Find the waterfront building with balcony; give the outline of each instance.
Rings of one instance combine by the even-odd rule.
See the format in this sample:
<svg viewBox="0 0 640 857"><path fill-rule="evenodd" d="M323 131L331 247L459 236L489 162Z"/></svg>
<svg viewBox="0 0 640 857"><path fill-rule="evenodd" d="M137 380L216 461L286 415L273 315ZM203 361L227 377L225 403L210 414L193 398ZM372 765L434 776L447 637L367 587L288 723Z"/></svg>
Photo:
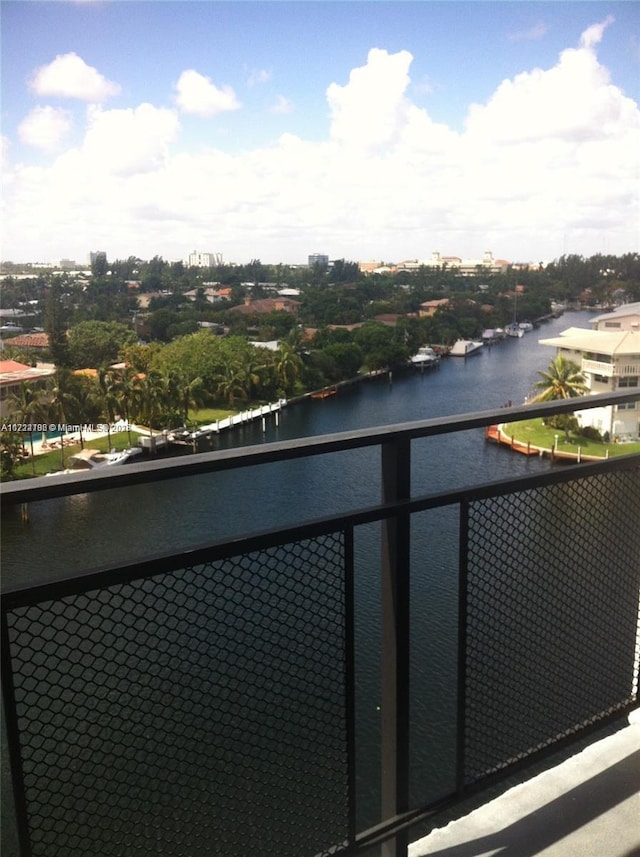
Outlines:
<svg viewBox="0 0 640 857"><path fill-rule="evenodd" d="M638 387L640 383L640 302L621 306L614 311L597 316L591 321L592 329L569 328L556 337L539 341L542 343L557 348L557 353L579 366L591 394L604 393ZM592 426L603 433L607 431L612 438L633 439L640 437L640 410L636 401L614 405L608 405L586 411L577 411L576 415L584 426Z"/></svg>
<svg viewBox="0 0 640 857"><path fill-rule="evenodd" d="M55 367L51 364L40 364L34 367L11 360L2 360L0 364L0 417L4 418L10 416L13 410L12 399L19 395L21 384L26 383L42 383L55 374Z"/></svg>

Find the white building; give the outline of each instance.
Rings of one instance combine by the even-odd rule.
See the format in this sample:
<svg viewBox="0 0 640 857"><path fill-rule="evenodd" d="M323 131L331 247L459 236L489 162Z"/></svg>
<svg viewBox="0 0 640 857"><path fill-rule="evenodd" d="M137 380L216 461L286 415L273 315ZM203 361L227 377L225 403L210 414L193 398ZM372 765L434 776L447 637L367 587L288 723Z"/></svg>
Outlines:
<svg viewBox="0 0 640 857"><path fill-rule="evenodd" d="M222 253L202 253L194 250L185 260L184 264L189 267L199 267L203 268L219 266L223 264L223 260Z"/></svg>
<svg viewBox="0 0 640 857"><path fill-rule="evenodd" d="M12 398L20 395L20 388L23 383L36 384L41 385L49 378L55 374L55 366L51 364L40 364L36 367L32 367L13 360L1 360L0 365L0 417L5 418L16 408L12 403Z"/></svg>
<svg viewBox="0 0 640 857"><path fill-rule="evenodd" d="M425 267L449 269L464 276L476 276L479 272L497 274L505 272L509 266L509 261L498 259L494 259L492 252L488 250L483 253L482 258L468 259L463 259L459 257L447 256L443 256L437 251L433 252L430 260L424 262Z"/></svg>
<svg viewBox="0 0 640 857"><path fill-rule="evenodd" d="M636 388L640 386L640 302L621 306L615 311L595 317L591 322L593 329L570 328L562 332L558 337L540 340L541 344L556 347L558 354L579 365L591 394L611 392L627 388ZM603 432L608 432L611 438L640 438L640 402L631 403L596 408L575 413L583 425L590 425Z"/></svg>

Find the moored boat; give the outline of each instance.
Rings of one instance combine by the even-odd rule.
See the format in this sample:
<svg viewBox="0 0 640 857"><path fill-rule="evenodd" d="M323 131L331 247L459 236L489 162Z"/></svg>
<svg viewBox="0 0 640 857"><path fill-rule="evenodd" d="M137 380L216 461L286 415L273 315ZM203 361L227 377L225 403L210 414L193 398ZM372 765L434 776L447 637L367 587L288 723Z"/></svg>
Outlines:
<svg viewBox="0 0 640 857"><path fill-rule="evenodd" d="M522 338L524 335L524 331L517 322L513 322L506 327L506 332L507 336L515 338Z"/></svg>
<svg viewBox="0 0 640 857"><path fill-rule="evenodd" d="M410 359L411 364L419 368L434 366L438 364L440 360L440 357L431 346L421 346L416 354L412 355Z"/></svg>
<svg viewBox="0 0 640 857"><path fill-rule="evenodd" d="M458 339L454 344L450 352L450 356L459 356L466 357L481 350L484 346L482 341Z"/></svg>
<svg viewBox="0 0 640 857"><path fill-rule="evenodd" d="M69 467L61 471L56 471L46 474L48 476L57 475L61 473L67 474L72 473L85 472L106 467L123 465L142 453L142 449L138 448L130 448L118 451L102 452L98 449L86 448L69 456Z"/></svg>

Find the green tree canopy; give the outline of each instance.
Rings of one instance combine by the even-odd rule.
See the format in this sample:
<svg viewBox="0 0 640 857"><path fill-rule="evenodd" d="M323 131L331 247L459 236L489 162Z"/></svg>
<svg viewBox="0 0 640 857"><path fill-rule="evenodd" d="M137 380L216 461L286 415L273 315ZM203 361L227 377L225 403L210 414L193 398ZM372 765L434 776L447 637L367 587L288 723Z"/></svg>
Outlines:
<svg viewBox="0 0 640 857"><path fill-rule="evenodd" d="M126 326L118 322L86 321L74 326L68 333L70 363L75 368L96 368L116 361L123 348L136 342L136 334Z"/></svg>

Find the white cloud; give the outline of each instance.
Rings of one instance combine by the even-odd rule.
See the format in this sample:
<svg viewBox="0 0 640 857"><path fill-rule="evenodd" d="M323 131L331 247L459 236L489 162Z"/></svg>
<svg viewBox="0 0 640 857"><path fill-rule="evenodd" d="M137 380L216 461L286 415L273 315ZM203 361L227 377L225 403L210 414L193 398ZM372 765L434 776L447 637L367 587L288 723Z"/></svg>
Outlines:
<svg viewBox="0 0 640 857"><path fill-rule="evenodd" d="M43 107L39 106L33 109L18 126L18 134L23 143L45 151L56 151L72 128L72 121L70 113L65 110L48 106Z"/></svg>
<svg viewBox="0 0 640 857"><path fill-rule="evenodd" d="M250 70L248 74L247 85L251 87L257 85L262 85L271 80L272 74L269 70L261 69L259 70Z"/></svg>
<svg viewBox="0 0 640 857"><path fill-rule="evenodd" d="M615 21L614 17L610 14L604 21L590 26L581 34L580 43L580 48L593 48L601 42L605 29Z"/></svg>
<svg viewBox="0 0 640 857"><path fill-rule="evenodd" d="M186 113L207 117L214 116L221 112L237 110L241 107L232 88L228 86L218 87L207 77L194 70L185 70L181 75L174 87L177 93L176 102L179 108Z"/></svg>
<svg viewBox="0 0 640 857"><path fill-rule="evenodd" d="M524 41L536 41L544 37L548 31L548 26L542 22L539 22L526 29L512 32L508 34L508 39L513 42Z"/></svg>
<svg viewBox="0 0 640 857"><path fill-rule="evenodd" d="M348 84L342 86L333 82L327 89L327 98L331 112L331 138L344 144L373 149L393 142L402 124L408 105L403 96L409 82L408 70L413 57L407 50L391 55L385 50L374 48L369 52L366 65L351 71Z"/></svg>
<svg viewBox="0 0 640 857"><path fill-rule="evenodd" d="M72 52L62 55L58 55L54 61L48 65L38 68L30 82L30 86L33 92L40 96L51 96L77 99L89 102L100 103L120 93L120 86L104 77L98 70L88 64L76 54Z"/></svg>
<svg viewBox="0 0 640 857"><path fill-rule="evenodd" d="M427 256L435 249L470 257L490 246L496 255L515 261L554 257L566 251L588 255L601 249L604 234L609 252L627 252L637 247L640 109L615 86L594 52L599 34L589 27L578 47L564 50L553 67L526 71L500 83L484 104L471 105L463 133L436 122L409 98L411 54L372 49L364 65L353 70L345 83L331 83L326 92L330 118L325 141L314 142L286 133L274 145L236 153L208 150L174 152L179 129L178 112L147 105L127 110L89 109L89 126L82 146L57 158L46 169L15 167L8 178L7 250L12 258L79 255L99 239L112 257L132 254L179 259L193 245L218 250L232 260L299 261L316 247L336 257L401 259ZM25 255L19 248L35 241L39 251ZM210 96L212 84L198 74Z"/></svg>
<svg viewBox="0 0 640 857"><path fill-rule="evenodd" d="M287 114L293 112L294 106L292 102L283 95L278 95L275 103L269 108L270 112L277 114Z"/></svg>
<svg viewBox="0 0 640 857"><path fill-rule="evenodd" d="M599 62L591 47L597 37L594 33L595 29L601 30L606 25L598 25L584 32L580 40L584 47L563 51L557 64L549 70L536 69L517 75L514 79L503 81L489 101L483 105L471 105L467 119L467 132L471 135L503 144L529 140L545 140L549 138L560 138L577 143L614 134L632 124L637 113L637 105L618 88L610 84L609 73Z"/></svg>
<svg viewBox="0 0 640 857"><path fill-rule="evenodd" d="M97 107L90 107L88 113L88 129L81 149L78 154L88 169L101 173L125 176L155 171L163 167L167 163L169 143L177 136L179 124L176 112L168 109L157 108L149 104L143 104L135 109L107 110Z"/></svg>

